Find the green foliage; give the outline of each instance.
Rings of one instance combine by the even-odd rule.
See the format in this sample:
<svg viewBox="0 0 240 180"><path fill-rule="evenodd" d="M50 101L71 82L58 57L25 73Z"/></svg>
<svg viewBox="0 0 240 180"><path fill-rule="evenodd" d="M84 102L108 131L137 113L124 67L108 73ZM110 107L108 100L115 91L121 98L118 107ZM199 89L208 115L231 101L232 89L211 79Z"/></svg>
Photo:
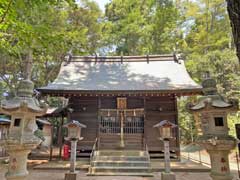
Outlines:
<svg viewBox="0 0 240 180"><path fill-rule="evenodd" d="M106 13L105 13L107 20L105 23L105 27L106 31L105 37L108 43L107 46L115 48L117 50L113 54L124 54L129 55L144 54L167 53L172 52L174 47L173 45L176 39L175 32L174 32L177 24L178 12L176 8L171 0L148 0L144 1L134 0L128 0L124 1L120 0L114 0L110 3L106 5Z"/></svg>
<svg viewBox="0 0 240 180"><path fill-rule="evenodd" d="M17 87L17 82L25 76L27 70L26 67L27 62L33 61L32 72L32 79L37 87L45 85L56 77L61 63L69 50L76 54L92 54L96 52L100 44L99 40L101 37L101 24L99 20L101 16L101 12L96 3L86 0L82 1L81 5L69 0L55 1L56 0L50 1L45 0L37 1L27 0L29 1L20 0L12 2L8 11L5 10L9 1L3 0L0 4L0 15L6 13L4 20L0 25L0 79L5 82L6 87L11 91L14 91Z"/></svg>
<svg viewBox="0 0 240 180"><path fill-rule="evenodd" d="M195 123L193 115L187 111L186 110L186 105L188 101L189 103L190 98L185 97L178 99L178 110L179 116L178 118L179 122L179 126L180 138L183 144L187 144L192 143L196 140L197 136L196 123ZM192 97L191 100L196 99Z"/></svg>
<svg viewBox="0 0 240 180"><path fill-rule="evenodd" d="M34 133L34 135L43 141L45 140L44 134L43 134L42 130L37 129Z"/></svg>
<svg viewBox="0 0 240 180"><path fill-rule="evenodd" d="M217 81L218 90L220 93L225 95L229 97L236 97L240 98L240 74L238 61L236 56L234 50L229 49L225 49L221 51L220 50L210 51L206 54L202 55L198 54L190 54L187 58L186 66L189 71L191 75L197 82L201 82L203 76L205 72L210 72L211 76Z"/></svg>

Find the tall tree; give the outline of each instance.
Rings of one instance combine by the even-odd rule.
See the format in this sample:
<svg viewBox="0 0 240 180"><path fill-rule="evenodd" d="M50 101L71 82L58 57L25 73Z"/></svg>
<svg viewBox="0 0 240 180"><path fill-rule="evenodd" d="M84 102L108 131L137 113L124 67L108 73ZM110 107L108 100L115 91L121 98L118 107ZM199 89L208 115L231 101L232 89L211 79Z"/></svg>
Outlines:
<svg viewBox="0 0 240 180"><path fill-rule="evenodd" d="M235 43L237 54L240 63L240 1L238 0L227 0L227 3L228 11L231 22L232 29L234 41Z"/></svg>
<svg viewBox="0 0 240 180"><path fill-rule="evenodd" d="M18 80L30 75L30 68L29 64L32 64L32 72L31 77L36 86L41 86L46 84L55 78L59 67L67 52L71 50L72 53L81 54L93 54L100 45L101 31L101 24L99 20L101 17L101 12L96 3L86 0L82 0L80 4L75 3L75 1L67 0L60 1L56 0L52 1L45 0L37 1L29 0L25 1L21 0L8 3L9 1L5 0L0 2L0 19L2 18L0 25L0 54L1 58L0 67L0 80L4 81L7 88L13 91L16 89Z"/></svg>
<svg viewBox="0 0 240 180"><path fill-rule="evenodd" d="M226 10L225 1L223 0L217 0L213 1L205 0L199 1L188 1L185 3L186 11L186 21L187 19L189 24L187 24L190 32L186 32L186 37L187 49L188 53L207 53L208 51L212 51L220 49L223 49L231 47L231 42L232 40L230 31L228 15Z"/></svg>
<svg viewBox="0 0 240 180"><path fill-rule="evenodd" d="M178 12L174 4L171 0L114 0L106 5L106 20L105 27L107 34L107 38L106 38L109 43L108 45L116 49L115 54L124 54L128 55L143 54L152 53L150 54L159 53L168 53L173 51L176 42L175 33L177 22Z"/></svg>

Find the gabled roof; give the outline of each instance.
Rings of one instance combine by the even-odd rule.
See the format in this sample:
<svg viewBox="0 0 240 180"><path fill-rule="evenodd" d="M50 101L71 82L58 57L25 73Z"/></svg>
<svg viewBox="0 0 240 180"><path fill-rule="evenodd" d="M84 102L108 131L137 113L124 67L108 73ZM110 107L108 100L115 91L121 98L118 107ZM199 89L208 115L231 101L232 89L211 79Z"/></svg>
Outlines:
<svg viewBox="0 0 240 180"><path fill-rule="evenodd" d="M79 56L73 56L67 63L66 61L62 63L60 71L57 78L51 83L44 87L39 88L38 90L44 93L63 92L70 91L87 92L91 91L98 92L132 91L136 92L141 91L173 92L201 92L202 87L193 81L186 70L183 60L179 59L176 55L150 55L148 56L117 56L99 57L89 56L85 57Z"/></svg>

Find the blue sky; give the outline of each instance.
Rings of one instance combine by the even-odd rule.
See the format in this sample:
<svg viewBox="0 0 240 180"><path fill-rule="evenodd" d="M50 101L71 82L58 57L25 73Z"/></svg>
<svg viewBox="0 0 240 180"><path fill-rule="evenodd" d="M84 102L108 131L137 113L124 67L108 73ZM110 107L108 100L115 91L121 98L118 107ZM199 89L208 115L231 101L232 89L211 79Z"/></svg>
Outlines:
<svg viewBox="0 0 240 180"><path fill-rule="evenodd" d="M104 7L106 3L110 2L110 0L95 0L99 5L99 6L103 11L104 9Z"/></svg>

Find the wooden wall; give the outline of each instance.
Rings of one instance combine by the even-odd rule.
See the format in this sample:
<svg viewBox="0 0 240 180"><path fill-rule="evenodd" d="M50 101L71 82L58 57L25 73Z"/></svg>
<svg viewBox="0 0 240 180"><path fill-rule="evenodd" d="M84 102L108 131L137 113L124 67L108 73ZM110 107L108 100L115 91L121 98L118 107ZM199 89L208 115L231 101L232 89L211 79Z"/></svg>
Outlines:
<svg viewBox="0 0 240 180"><path fill-rule="evenodd" d="M149 151L159 151L163 150L163 144L158 140L159 134L158 130L152 126L158 123L162 120L169 120L177 125L177 111L176 100L174 96L164 96L162 97L129 97L128 100L127 106L129 109L138 108L145 108L144 131L144 136L148 145ZM70 118L78 121L86 125L88 127L82 131L82 135L84 138L79 144L79 148L83 150L87 150L91 149L93 145L98 134L98 108L107 109L116 109L117 102L116 97L72 97L69 102L70 105L74 110ZM171 150L176 150L179 148L178 137L176 134L177 140L171 141Z"/></svg>
<svg viewBox="0 0 240 180"><path fill-rule="evenodd" d="M73 114L72 112L70 116L71 120L77 120L81 123L86 125L88 127L84 129L82 131L82 136L84 139L78 143L79 148L82 150L88 150L92 148L98 133L98 99L95 97L74 97L69 100L70 107L74 109Z"/></svg>
<svg viewBox="0 0 240 180"><path fill-rule="evenodd" d="M144 126L145 133L145 137L148 145L149 151L159 151L159 150L163 151L163 144L159 139L158 141L159 133L159 132L157 128L153 128L153 126L163 120L169 120L174 123L177 124L177 107L175 97L150 97L145 99L145 128ZM178 134L176 131L176 140L171 140L170 145L170 150L176 150L179 148L178 141Z"/></svg>

